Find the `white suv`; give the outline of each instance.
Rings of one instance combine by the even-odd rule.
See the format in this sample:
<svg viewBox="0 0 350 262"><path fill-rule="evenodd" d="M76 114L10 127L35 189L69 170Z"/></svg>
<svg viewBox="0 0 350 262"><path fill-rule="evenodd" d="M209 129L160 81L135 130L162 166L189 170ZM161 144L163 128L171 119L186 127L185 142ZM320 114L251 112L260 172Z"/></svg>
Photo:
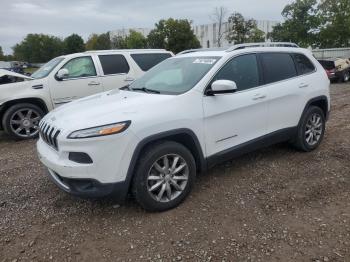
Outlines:
<svg viewBox="0 0 350 262"><path fill-rule="evenodd" d="M11 78L21 78L16 74L3 70L0 73L0 129L4 129L8 134L17 139L25 139L32 138L38 135L38 124L43 115L60 105L87 96L101 92L123 87L137 78L141 76L152 67L162 61L174 55L166 50L140 50L118 50L92 51L57 57L46 64L31 76L32 78L27 81L12 83Z"/></svg>
<svg viewBox="0 0 350 262"><path fill-rule="evenodd" d="M145 209L153 211L163 211L177 206L190 193L197 172L203 172L217 163L261 147L284 141L289 141L302 151L311 151L318 147L322 140L330 108L329 83L326 72L308 50L291 47L266 47L261 43L261 47L237 46L224 51L191 50L162 62L126 88L100 94L76 101L51 112L40 123L40 139L36 145L42 163L48 168L50 178L64 191L78 196L95 197L113 195L121 200L130 192Z"/></svg>

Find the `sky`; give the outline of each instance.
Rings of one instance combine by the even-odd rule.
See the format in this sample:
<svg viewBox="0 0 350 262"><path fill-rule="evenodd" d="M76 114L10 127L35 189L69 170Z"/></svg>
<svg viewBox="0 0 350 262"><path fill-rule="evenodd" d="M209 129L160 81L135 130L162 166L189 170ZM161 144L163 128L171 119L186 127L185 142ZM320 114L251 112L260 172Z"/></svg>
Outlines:
<svg viewBox="0 0 350 262"><path fill-rule="evenodd" d="M156 22L163 18L185 18L193 21L195 25L208 23L212 22L211 15L215 7L224 6L229 10L229 13L236 12L240 12L246 17L253 18L259 20L271 20L282 21L281 12L285 5L293 1L291 0L0 0L0 45L3 49L5 54L13 53L11 47L22 40L29 33L41 33L54 35L63 38L73 33L79 34L86 40L91 33L101 33L122 28L143 27L152 28Z"/></svg>

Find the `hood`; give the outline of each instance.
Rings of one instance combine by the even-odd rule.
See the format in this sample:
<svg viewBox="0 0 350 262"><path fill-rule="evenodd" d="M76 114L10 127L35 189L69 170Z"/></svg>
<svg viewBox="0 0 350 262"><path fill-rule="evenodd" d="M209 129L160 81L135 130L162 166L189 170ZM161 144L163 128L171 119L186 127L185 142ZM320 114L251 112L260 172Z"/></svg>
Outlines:
<svg viewBox="0 0 350 262"><path fill-rule="evenodd" d="M132 119L137 115L154 109L155 104L159 105L165 103L174 98L174 96L168 95L151 94L138 92L132 92L119 90L99 94L84 98L75 101L57 108L47 115L43 120L51 123L58 128L68 130L74 130L109 124Z"/></svg>
<svg viewBox="0 0 350 262"><path fill-rule="evenodd" d="M34 78L25 75L13 72L8 70L2 69L0 69L0 77L2 77L6 75L11 76L12 76L25 79L31 80Z"/></svg>

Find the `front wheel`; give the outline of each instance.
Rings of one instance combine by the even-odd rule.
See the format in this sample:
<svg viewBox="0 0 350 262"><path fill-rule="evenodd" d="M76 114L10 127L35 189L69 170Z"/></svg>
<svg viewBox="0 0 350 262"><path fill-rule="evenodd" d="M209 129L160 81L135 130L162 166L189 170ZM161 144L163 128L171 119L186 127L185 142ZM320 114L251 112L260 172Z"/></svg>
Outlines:
<svg viewBox="0 0 350 262"><path fill-rule="evenodd" d="M170 141L165 141L150 146L144 151L139 161L133 182L133 193L138 203L145 209L149 211L164 211L178 206L187 196L191 190L196 176L196 166L195 161L190 151L185 147L178 143Z"/></svg>
<svg viewBox="0 0 350 262"><path fill-rule="evenodd" d="M31 139L37 137L39 133L38 125L40 121L44 115L44 112L37 106L33 104L27 103L21 103L12 106L6 111L3 117L2 123L5 132L9 134L13 138L19 140L27 139Z"/></svg>
<svg viewBox="0 0 350 262"><path fill-rule="evenodd" d="M294 142L295 147L302 151L309 152L316 149L320 144L324 136L325 128L325 117L323 112L320 108L315 106L310 106L307 110L302 117L298 128L298 132Z"/></svg>

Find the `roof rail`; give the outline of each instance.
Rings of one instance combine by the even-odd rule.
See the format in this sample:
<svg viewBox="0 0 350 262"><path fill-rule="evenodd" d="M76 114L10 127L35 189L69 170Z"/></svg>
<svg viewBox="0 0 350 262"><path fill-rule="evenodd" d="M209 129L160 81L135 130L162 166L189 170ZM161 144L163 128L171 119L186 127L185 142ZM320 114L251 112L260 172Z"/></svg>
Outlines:
<svg viewBox="0 0 350 262"><path fill-rule="evenodd" d="M168 51L164 49L109 49L107 50L91 50L83 52L85 53L95 53L112 52L118 52L120 51L127 52L148 51Z"/></svg>
<svg viewBox="0 0 350 262"><path fill-rule="evenodd" d="M299 48L299 46L297 44L289 42L262 42L260 43L251 43L241 44L235 45L227 49L226 52L230 52L236 50L248 48L261 47L288 47Z"/></svg>
<svg viewBox="0 0 350 262"><path fill-rule="evenodd" d="M185 50L177 54L178 55L191 53L195 52L199 52L200 50L200 52L211 51L224 51L227 49L225 48L201 48L197 49L193 49Z"/></svg>

